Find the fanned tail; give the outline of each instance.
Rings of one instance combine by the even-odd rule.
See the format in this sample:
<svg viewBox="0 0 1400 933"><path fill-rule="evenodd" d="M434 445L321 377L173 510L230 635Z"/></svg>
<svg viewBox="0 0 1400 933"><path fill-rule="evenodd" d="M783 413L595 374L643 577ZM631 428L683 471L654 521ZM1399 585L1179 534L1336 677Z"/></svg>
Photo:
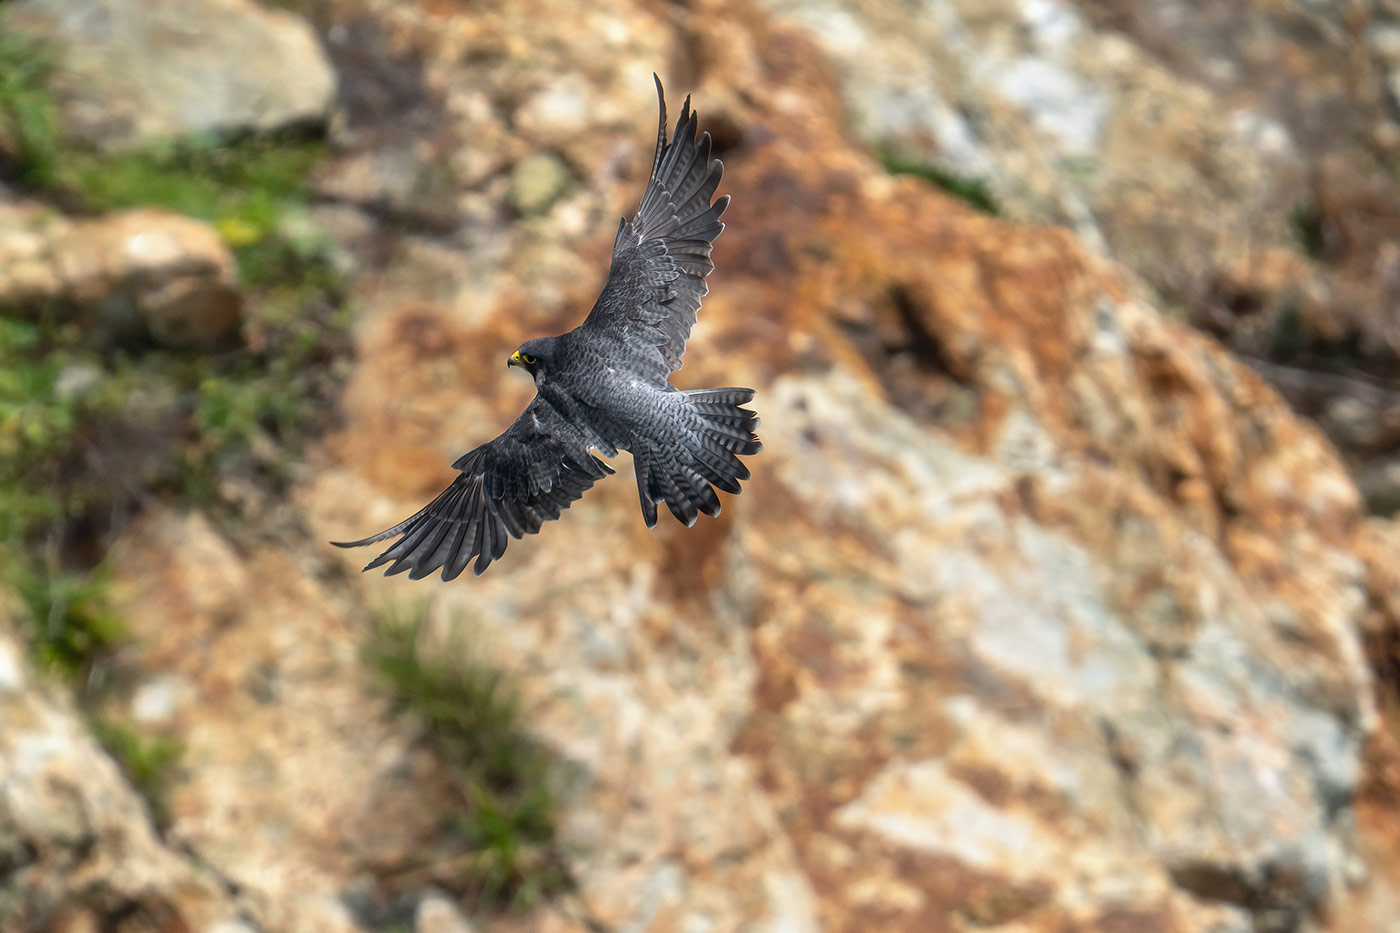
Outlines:
<svg viewBox="0 0 1400 933"><path fill-rule="evenodd" d="M681 438L669 437L638 445L633 454L642 513L649 528L658 520L656 504L664 502L676 519L690 527L701 513L714 517L722 510L716 488L736 495L741 491L740 481L750 478L750 471L738 457L756 454L763 448L754 431L760 423L756 413L740 406L754 398L753 389L731 387L677 392L680 420L687 430Z"/></svg>

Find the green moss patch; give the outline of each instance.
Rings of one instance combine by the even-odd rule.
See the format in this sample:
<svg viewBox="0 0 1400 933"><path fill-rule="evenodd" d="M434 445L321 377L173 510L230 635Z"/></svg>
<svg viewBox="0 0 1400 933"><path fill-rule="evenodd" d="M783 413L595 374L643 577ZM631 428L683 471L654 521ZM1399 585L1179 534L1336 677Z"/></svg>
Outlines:
<svg viewBox="0 0 1400 933"><path fill-rule="evenodd" d="M887 149L882 149L879 154L882 166L891 174L914 176L937 187L962 200L979 211L994 216L1000 214L1000 208L986 181L980 178L967 178L940 168L932 164L907 158Z"/></svg>

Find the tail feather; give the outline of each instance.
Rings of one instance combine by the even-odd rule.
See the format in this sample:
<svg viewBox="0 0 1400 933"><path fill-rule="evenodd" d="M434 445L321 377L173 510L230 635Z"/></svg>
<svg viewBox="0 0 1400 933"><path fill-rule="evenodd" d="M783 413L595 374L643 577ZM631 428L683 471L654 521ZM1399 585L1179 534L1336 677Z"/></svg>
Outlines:
<svg viewBox="0 0 1400 933"><path fill-rule="evenodd" d="M683 473L693 497L692 502L696 504L699 511L711 517L716 517L720 514L721 506L718 496L710 484L702 476L692 463Z"/></svg>
<svg viewBox="0 0 1400 933"><path fill-rule="evenodd" d="M746 409L738 408L732 403L712 401L696 401L690 403L690 408L694 413L719 417L740 419L746 421L757 421L757 415Z"/></svg>
<svg viewBox="0 0 1400 933"><path fill-rule="evenodd" d="M749 478L749 472L742 462L730 455L725 460L721 460L722 453L703 448L697 452L696 461L705 479L725 492L737 495L741 490L739 480Z"/></svg>
<svg viewBox="0 0 1400 933"><path fill-rule="evenodd" d="M700 427L701 433L713 436L717 439L736 442L740 447L745 447L754 442L755 436L752 430L753 425L748 421L740 421L736 424L730 416L707 416ZM745 450L740 452L747 453L754 452Z"/></svg>
<svg viewBox="0 0 1400 933"><path fill-rule="evenodd" d="M739 406L753 399L753 390L744 388L718 388L675 393L676 413L687 429L682 439L668 437L634 445L634 463L643 516L649 528L655 525L657 514L656 504L662 501L680 522L691 526L700 513L718 517L722 508L716 488L735 495L741 491L740 481L750 479L750 471L738 457L758 453L763 446L753 431L760 421L755 413Z"/></svg>
<svg viewBox="0 0 1400 933"><path fill-rule="evenodd" d="M704 389L688 390L683 393L689 405L693 406L702 403L714 403L727 404L735 406L744 404L752 400L755 393L753 389L736 387L721 387Z"/></svg>
<svg viewBox="0 0 1400 933"><path fill-rule="evenodd" d="M657 521L657 510L655 504L656 499L661 496L654 480L652 464L644 452L639 450L634 455L634 463L638 486L638 491L644 520L648 528L653 528Z"/></svg>
<svg viewBox="0 0 1400 933"><path fill-rule="evenodd" d="M719 426L705 431L704 436L706 440L731 453L742 455L751 455L761 450L761 444L751 433L746 436Z"/></svg>
<svg viewBox="0 0 1400 933"><path fill-rule="evenodd" d="M712 488L698 474L689 463L674 456L668 456L662 463L663 469L658 476L660 487L668 507L676 518L688 526L692 526L701 512L714 517L719 512L720 504Z"/></svg>
<svg viewBox="0 0 1400 933"><path fill-rule="evenodd" d="M676 519L688 527L693 526L698 516L698 510L693 503L692 497L681 492L681 488L678 481L683 477L669 469L664 469L657 476L663 500ZM665 464L673 468L674 464Z"/></svg>

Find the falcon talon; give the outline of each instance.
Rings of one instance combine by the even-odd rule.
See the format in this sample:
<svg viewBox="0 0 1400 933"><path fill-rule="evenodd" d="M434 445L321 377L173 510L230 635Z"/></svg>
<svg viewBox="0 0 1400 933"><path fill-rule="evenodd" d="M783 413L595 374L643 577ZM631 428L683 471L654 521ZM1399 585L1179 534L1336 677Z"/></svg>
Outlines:
<svg viewBox="0 0 1400 933"><path fill-rule="evenodd" d="M584 323L566 334L526 341L508 358L506 366L523 368L535 381L537 394L525 411L502 435L462 456L452 465L460 473L443 493L411 517L371 537L335 546L354 547L399 539L364 568L388 565L386 576L406 571L415 580L441 569L442 580L456 579L471 562L477 576L503 554L510 539L538 532L545 521L555 519L598 480L615 471L592 452L613 458L620 448L632 452L642 515L649 529L656 524L658 502L689 528L700 514L720 515L718 489L736 495L750 474L740 457L759 453L758 415L742 406L753 398L753 389L733 387L681 391L669 384L670 373L681 367L686 342L707 289L713 241L725 227L719 220L730 197L714 197L724 169L707 132L697 137L698 119L687 98L669 141L663 87L654 75L661 112L651 176L635 217L619 222L608 280Z"/></svg>

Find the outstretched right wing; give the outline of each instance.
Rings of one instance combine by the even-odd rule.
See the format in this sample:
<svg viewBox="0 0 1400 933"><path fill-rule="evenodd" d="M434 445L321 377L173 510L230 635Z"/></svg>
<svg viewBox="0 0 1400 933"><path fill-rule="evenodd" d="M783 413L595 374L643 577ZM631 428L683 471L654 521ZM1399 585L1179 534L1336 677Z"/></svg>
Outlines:
<svg viewBox="0 0 1400 933"><path fill-rule="evenodd" d="M698 115L691 111L688 96L669 143L666 138L666 112L663 89L657 77L660 117L652 174L635 217L621 222L615 240L609 278L581 329L614 335L627 342L640 372L655 381L666 382L670 372L680 367L686 342L708 288L705 278L714 268L711 256L712 242L725 227L718 219L729 203L727 194L711 202L722 176L723 162L711 156L711 138L708 132L697 137Z"/></svg>
<svg viewBox="0 0 1400 933"><path fill-rule="evenodd" d="M366 571L392 561L385 576L409 571L411 579L421 579L441 567L443 580L454 580L475 557L474 574L479 575L504 552L510 538L538 532L544 521L556 519L597 480L614 471L589 451L593 439L538 395L521 416L500 436L468 453L452 465L461 472L449 487L419 512L391 528L356 542L331 542L340 547L358 547L397 537L401 539L367 565Z"/></svg>

